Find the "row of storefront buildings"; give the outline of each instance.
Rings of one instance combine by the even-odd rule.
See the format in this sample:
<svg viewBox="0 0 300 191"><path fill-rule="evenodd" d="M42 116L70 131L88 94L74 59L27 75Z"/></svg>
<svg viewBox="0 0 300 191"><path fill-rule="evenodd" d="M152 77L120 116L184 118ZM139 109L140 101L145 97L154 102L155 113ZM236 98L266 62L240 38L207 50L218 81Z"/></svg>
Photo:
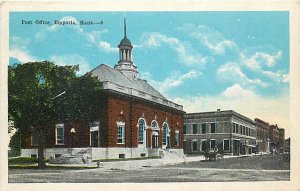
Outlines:
<svg viewBox="0 0 300 191"><path fill-rule="evenodd" d="M277 125L270 125L269 123L257 118L253 120L232 110L222 111L219 108L217 111L211 112L189 113L184 116L184 149L185 153L192 154L208 152L209 150L217 148L218 152L225 154L236 155L242 155L256 153L268 153L283 152L285 145L285 130Z"/></svg>

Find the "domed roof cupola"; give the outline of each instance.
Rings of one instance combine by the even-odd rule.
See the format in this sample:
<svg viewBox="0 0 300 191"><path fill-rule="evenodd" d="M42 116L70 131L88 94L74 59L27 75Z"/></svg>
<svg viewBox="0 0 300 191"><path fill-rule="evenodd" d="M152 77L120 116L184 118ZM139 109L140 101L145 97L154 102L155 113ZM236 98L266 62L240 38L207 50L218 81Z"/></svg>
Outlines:
<svg viewBox="0 0 300 191"><path fill-rule="evenodd" d="M119 59L118 64L113 68L117 69L124 75L128 78L131 79L136 79L138 71L137 70L137 66L134 65L132 61L132 51L133 47L130 41L127 37L126 30L126 20L124 17L124 36L119 45L118 44L119 52Z"/></svg>
<svg viewBox="0 0 300 191"><path fill-rule="evenodd" d="M132 50L132 46L130 41L127 37L126 32L126 20L124 17L124 38L121 40L119 46L118 44L119 49L121 46L127 46L131 47Z"/></svg>

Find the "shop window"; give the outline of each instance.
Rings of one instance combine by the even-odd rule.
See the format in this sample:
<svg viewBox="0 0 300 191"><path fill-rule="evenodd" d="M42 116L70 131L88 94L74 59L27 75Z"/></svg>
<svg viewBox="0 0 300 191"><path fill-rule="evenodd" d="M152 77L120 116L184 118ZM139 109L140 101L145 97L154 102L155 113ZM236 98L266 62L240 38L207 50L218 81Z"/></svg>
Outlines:
<svg viewBox="0 0 300 191"><path fill-rule="evenodd" d="M216 144L216 140L210 140L210 148L213 149L215 148Z"/></svg>
<svg viewBox="0 0 300 191"><path fill-rule="evenodd" d="M204 153L207 149L207 141L205 140L203 141L202 142L201 147L201 151L204 151Z"/></svg>
<svg viewBox="0 0 300 191"><path fill-rule="evenodd" d="M199 141L195 140L192 142L192 146L193 152L196 152L198 149L198 142Z"/></svg>
<svg viewBox="0 0 300 191"><path fill-rule="evenodd" d="M223 150L225 151L229 151L229 140L223 140Z"/></svg>

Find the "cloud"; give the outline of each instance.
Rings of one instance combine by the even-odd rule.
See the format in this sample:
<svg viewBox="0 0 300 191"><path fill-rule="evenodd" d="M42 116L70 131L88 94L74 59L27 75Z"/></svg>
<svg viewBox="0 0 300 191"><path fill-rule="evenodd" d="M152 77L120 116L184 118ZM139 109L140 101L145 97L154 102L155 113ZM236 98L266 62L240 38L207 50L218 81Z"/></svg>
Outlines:
<svg viewBox="0 0 300 191"><path fill-rule="evenodd" d="M275 72L269 71L261 71L263 75L273 80L273 81L287 83L289 82L289 74L285 74L281 71L279 70Z"/></svg>
<svg viewBox="0 0 300 191"><path fill-rule="evenodd" d="M283 74L283 77L282 82L287 83L291 82L290 81L290 74L289 73L287 74Z"/></svg>
<svg viewBox="0 0 300 191"><path fill-rule="evenodd" d="M245 73L243 73L241 69L239 64L234 62L228 62L223 65L220 66L217 71L217 75L219 75L221 79L223 79L232 82L239 82L243 84L243 86L248 86L250 85L255 86L257 85L264 88L269 86L269 84L265 82L263 82L259 79L258 78L254 79L251 79L247 77Z"/></svg>
<svg viewBox="0 0 300 191"><path fill-rule="evenodd" d="M256 52L252 55L248 57L246 57L244 53L241 53L241 64L249 69L270 79L276 82L281 82L286 83L290 82L286 79L285 79L288 74L284 74L281 70L273 71L271 71L271 70L281 58L282 56L282 51L277 51L277 53L273 54L274 55L262 52Z"/></svg>
<svg viewBox="0 0 300 191"><path fill-rule="evenodd" d="M68 55L64 55L60 56L54 55L50 57L50 60L54 62L56 62L54 63L61 66L70 65L79 65L79 71L77 73L80 75L82 75L89 71L90 71L89 63L87 62L85 58L77 54L70 54Z"/></svg>
<svg viewBox="0 0 300 191"><path fill-rule="evenodd" d="M37 61L37 60L38 59L31 55L27 49L28 45L30 44L30 40L26 38L22 38L18 36L14 36L10 37L10 44L9 57L17 60L22 63Z"/></svg>
<svg viewBox="0 0 300 191"><path fill-rule="evenodd" d="M224 91L220 94L228 98L236 98L251 97L255 97L255 95L252 91L248 90L242 88L240 84L234 84L233 86L229 87Z"/></svg>
<svg viewBox="0 0 300 191"><path fill-rule="evenodd" d="M110 43L103 41L98 44L99 49L100 49L106 52L117 52L120 50L117 48L112 47Z"/></svg>
<svg viewBox="0 0 300 191"><path fill-rule="evenodd" d="M270 67L274 67L277 62L281 57L282 55L282 51L279 51L273 55L267 53L261 52L257 52L251 56L249 57L247 57L243 54L245 53L241 53L242 62L249 68L253 70L262 70L260 69L264 66Z"/></svg>
<svg viewBox="0 0 300 191"><path fill-rule="evenodd" d="M202 67L205 64L210 61L214 61L209 57L204 57L198 52L193 49L193 48L190 44L186 42L182 42L178 39L173 37L168 37L162 34L158 33L146 33L142 36L143 42L141 45L135 45L136 48L155 48L159 47L163 45L167 45L177 53L180 62L188 66L197 65Z"/></svg>
<svg viewBox="0 0 300 191"><path fill-rule="evenodd" d="M145 73L141 73L141 77L144 79L145 79L154 87L160 92L163 94L168 94L168 91L183 84L184 82L190 79L196 78L198 76L202 74L193 70L190 70L190 71L184 74L179 73L181 72L175 71L171 72L171 74L166 78L162 81L159 81L153 80L153 78L150 73L146 72Z"/></svg>
<svg viewBox="0 0 300 191"><path fill-rule="evenodd" d="M27 46L30 44L30 40L27 38L22 38L18 36L13 36L11 37L10 38L10 49L13 49L26 50Z"/></svg>
<svg viewBox="0 0 300 191"><path fill-rule="evenodd" d="M33 61L37 61L37 58L34 57L27 52L22 50L14 49L13 49L9 51L9 57L13 58L17 60L22 63L33 62Z"/></svg>
<svg viewBox="0 0 300 191"><path fill-rule="evenodd" d="M210 27L203 25L199 25L197 26L193 24L185 24L181 27L178 27L177 29L184 32L188 34L192 37L198 40L203 45L207 48L214 54L225 54L227 48L228 49L236 49L238 48L235 42L231 41L232 40L227 39L219 32L210 28Z"/></svg>
<svg viewBox="0 0 300 191"><path fill-rule="evenodd" d="M100 40L103 33L107 33L109 31L106 29L102 29L104 30L97 31L93 31L85 33L86 38L89 43L98 43Z"/></svg>
<svg viewBox="0 0 300 191"><path fill-rule="evenodd" d="M171 100L177 103L183 105L184 109L188 113L197 112L201 112L216 111L217 109L226 110L233 110L243 115L252 119L256 118L260 118L267 121L271 124L279 124L279 126L285 128L288 135L289 127L289 92L282 92L282 94L276 97L267 97L259 95L249 89L242 88L241 84L235 84L232 86L228 87L222 92L216 95L206 96L191 96L184 98L180 98L178 97Z"/></svg>

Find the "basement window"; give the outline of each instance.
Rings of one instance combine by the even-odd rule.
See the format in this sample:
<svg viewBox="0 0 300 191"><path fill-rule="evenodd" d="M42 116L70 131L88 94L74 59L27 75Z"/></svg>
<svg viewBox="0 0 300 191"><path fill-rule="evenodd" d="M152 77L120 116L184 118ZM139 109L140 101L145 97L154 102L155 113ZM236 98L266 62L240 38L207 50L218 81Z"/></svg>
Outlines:
<svg viewBox="0 0 300 191"><path fill-rule="evenodd" d="M119 154L119 159L125 159L125 154Z"/></svg>

